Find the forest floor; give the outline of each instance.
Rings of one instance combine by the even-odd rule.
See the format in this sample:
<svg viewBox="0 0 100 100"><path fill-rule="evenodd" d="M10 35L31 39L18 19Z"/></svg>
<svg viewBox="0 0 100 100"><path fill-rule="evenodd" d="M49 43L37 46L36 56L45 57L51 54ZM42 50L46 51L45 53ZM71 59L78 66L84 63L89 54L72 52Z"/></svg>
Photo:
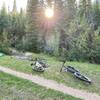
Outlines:
<svg viewBox="0 0 100 100"><path fill-rule="evenodd" d="M33 83L37 84L41 86L43 86L47 88L54 89L54 90L62 92L66 94L71 95L75 97L80 98L87 100L91 100L89 99L94 100L100 100L100 96L98 96L98 95L94 93L90 93L80 90L65 86L66 85L60 84L52 80L48 80L43 78L43 77L32 75L26 74L21 72L15 71L11 69L2 67L0 67L0 71L8 74L13 75L20 78L26 79L33 82Z"/></svg>
<svg viewBox="0 0 100 100"><path fill-rule="evenodd" d="M1 66L5 66L7 68L28 74L37 75L41 77L44 77L46 79L53 80L60 84L64 84L66 86L81 90L85 90L87 92L95 93L99 95L100 95L100 65L80 62L68 62L67 60L66 65L70 65L73 66L79 70L82 74L87 76L88 77L92 80L92 84L90 85L76 78L71 74L70 73L66 73L60 72L60 70L62 65L62 61L61 63L56 57L52 57L47 55L41 54L33 54L33 58L37 57L41 57L47 60L47 62L49 65L49 67L45 72L41 73L33 71L32 72L32 67L30 65L32 62L31 61L23 60L16 59L15 57L6 56L0 57L0 64Z"/></svg>

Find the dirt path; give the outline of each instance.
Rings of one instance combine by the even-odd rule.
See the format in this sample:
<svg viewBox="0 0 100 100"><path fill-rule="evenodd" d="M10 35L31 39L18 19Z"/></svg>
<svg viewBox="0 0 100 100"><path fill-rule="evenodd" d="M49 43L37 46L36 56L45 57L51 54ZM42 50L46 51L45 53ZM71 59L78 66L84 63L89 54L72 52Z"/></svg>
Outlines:
<svg viewBox="0 0 100 100"><path fill-rule="evenodd" d="M32 75L26 74L21 72L15 71L11 69L3 67L0 66L0 71L1 71L5 73L11 74L11 75L19 77L25 79L29 80L39 85L52 89L65 93L71 95L75 97L81 98L87 100L100 100L100 96L94 93L89 93L85 91L76 89L69 87L66 86L62 84L58 84L56 81L44 79L43 77Z"/></svg>

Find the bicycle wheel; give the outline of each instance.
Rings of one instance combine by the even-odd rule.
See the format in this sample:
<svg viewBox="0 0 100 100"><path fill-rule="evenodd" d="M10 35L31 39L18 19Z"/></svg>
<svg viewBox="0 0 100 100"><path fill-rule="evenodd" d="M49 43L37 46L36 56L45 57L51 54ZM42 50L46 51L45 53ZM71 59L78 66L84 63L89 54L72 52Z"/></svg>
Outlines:
<svg viewBox="0 0 100 100"><path fill-rule="evenodd" d="M71 66L68 66L66 67L68 71L72 73L79 72L78 70Z"/></svg>
<svg viewBox="0 0 100 100"><path fill-rule="evenodd" d="M74 72L75 77L81 80L86 82L91 83L91 80L87 77L85 76L80 73L76 72L75 74Z"/></svg>

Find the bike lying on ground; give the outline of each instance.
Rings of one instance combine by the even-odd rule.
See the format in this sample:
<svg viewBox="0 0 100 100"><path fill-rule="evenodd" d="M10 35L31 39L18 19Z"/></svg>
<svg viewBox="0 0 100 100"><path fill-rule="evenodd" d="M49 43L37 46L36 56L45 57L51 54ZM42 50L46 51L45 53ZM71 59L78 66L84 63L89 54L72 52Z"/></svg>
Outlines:
<svg viewBox="0 0 100 100"><path fill-rule="evenodd" d="M61 67L60 72L64 71L65 72L70 72L71 73L77 78L90 84L92 83L90 79L87 77L81 74L80 71L71 66L66 66L68 67L64 66L65 62L63 62L62 69Z"/></svg>
<svg viewBox="0 0 100 100"><path fill-rule="evenodd" d="M31 66L34 66L31 68L35 71L40 72L44 72L47 67L48 69L48 66L45 59L37 58L36 57L34 61L33 59L33 63L31 63Z"/></svg>
<svg viewBox="0 0 100 100"><path fill-rule="evenodd" d="M76 72L75 74L74 72L75 77L80 79L81 80L82 80L90 84L91 84L91 80L87 77L83 75L80 73Z"/></svg>

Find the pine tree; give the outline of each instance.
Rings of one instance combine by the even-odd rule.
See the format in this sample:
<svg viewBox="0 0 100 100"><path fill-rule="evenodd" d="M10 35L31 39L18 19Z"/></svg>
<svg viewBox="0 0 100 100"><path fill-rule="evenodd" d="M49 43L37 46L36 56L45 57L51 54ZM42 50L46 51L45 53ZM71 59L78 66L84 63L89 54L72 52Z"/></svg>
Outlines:
<svg viewBox="0 0 100 100"><path fill-rule="evenodd" d="M93 22L92 14L93 16L92 9L92 5L91 0L80 0L79 7L79 11L80 9L79 13L80 17L85 18L86 18L86 19L89 24Z"/></svg>
<svg viewBox="0 0 100 100"><path fill-rule="evenodd" d="M26 19L24 10L22 8L20 9L19 18L19 38L21 39L25 34L25 29Z"/></svg>
<svg viewBox="0 0 100 100"><path fill-rule="evenodd" d="M98 29L99 25L100 27L100 1L98 0L96 0L93 5L94 11L94 25L95 27L94 28L95 30Z"/></svg>
<svg viewBox="0 0 100 100"><path fill-rule="evenodd" d="M13 8L12 12L15 13L13 12L17 12L16 0L14 0L13 4Z"/></svg>
<svg viewBox="0 0 100 100"><path fill-rule="evenodd" d="M0 50L1 52L8 53L9 52L9 48L8 35L8 16L5 4L3 4L0 14Z"/></svg>
<svg viewBox="0 0 100 100"><path fill-rule="evenodd" d="M2 34L4 30L7 30L8 22L8 18L7 11L5 5L5 3L4 3L1 10L0 15L0 34Z"/></svg>
<svg viewBox="0 0 100 100"><path fill-rule="evenodd" d="M37 17L39 16L36 15L37 11L38 0L28 0L27 7L27 16L26 14L27 18L26 30L26 34L27 32L25 39L26 37L26 41L28 42L26 49L31 51L38 52L38 24Z"/></svg>

